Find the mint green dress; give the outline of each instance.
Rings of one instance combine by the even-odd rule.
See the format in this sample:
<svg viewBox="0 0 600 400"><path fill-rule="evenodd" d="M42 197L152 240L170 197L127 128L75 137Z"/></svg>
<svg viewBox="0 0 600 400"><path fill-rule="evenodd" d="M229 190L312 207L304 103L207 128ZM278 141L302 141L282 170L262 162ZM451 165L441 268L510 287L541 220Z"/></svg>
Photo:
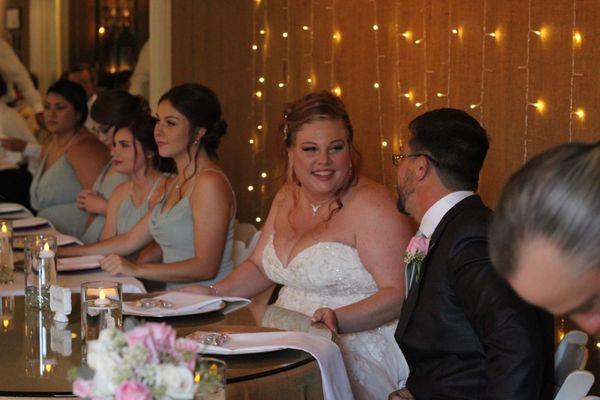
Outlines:
<svg viewBox="0 0 600 400"><path fill-rule="evenodd" d="M189 198L193 188L192 186L177 204L165 212L161 212L166 196L153 208L149 224L149 230L154 239L160 247L162 251L164 263L178 262L195 257L194 240L194 226L191 206ZM216 277L210 280L196 282L204 285L211 285L225 278L233 269L232 253L233 249L235 216L229 221L226 241L220 266ZM167 283L167 289L173 289L193 282L183 282L181 283ZM222 174L229 183L222 171L210 170Z"/></svg>
<svg viewBox="0 0 600 400"><path fill-rule="evenodd" d="M44 172L47 156L44 157L39 168L33 178L30 188L30 198L32 207L37 211L37 215L50 221L59 232L80 238L83 234L88 213L77 208L76 203L76 198L82 187L73 168L68 162L65 153Z"/></svg>
<svg viewBox="0 0 600 400"><path fill-rule="evenodd" d="M94 183L92 190L105 199L108 200L116 187L130 179L128 175L123 174L116 172L107 177L106 175L112 165L112 161L107 163ZM105 216L97 214L92 222L87 228L81 238L84 243L93 243L98 241L103 229L105 221Z"/></svg>
<svg viewBox="0 0 600 400"><path fill-rule="evenodd" d="M149 208L149 202L151 197L159 183L165 179L162 176L157 179L148 195L142 204L138 207L135 206L132 199L131 194L121 203L117 213L117 235L121 235L127 232L145 216Z"/></svg>

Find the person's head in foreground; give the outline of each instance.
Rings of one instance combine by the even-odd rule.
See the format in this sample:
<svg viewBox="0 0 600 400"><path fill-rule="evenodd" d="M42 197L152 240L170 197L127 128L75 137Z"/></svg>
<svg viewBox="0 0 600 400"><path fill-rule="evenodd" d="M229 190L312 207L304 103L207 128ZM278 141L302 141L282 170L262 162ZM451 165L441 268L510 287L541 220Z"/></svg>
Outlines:
<svg viewBox="0 0 600 400"><path fill-rule="evenodd" d="M600 331L600 142L592 143L567 143L551 149L533 158L511 177L501 195L490 231L490 247L493 263L498 272L505 277L520 296L527 301L544 308L556 315L569 316L590 334Z"/></svg>

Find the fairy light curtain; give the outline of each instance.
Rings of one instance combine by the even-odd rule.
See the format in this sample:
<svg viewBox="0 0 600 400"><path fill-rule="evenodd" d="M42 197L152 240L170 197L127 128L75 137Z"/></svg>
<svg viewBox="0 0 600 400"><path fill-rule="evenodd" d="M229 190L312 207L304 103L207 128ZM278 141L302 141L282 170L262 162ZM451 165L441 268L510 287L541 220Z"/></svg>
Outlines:
<svg viewBox="0 0 600 400"><path fill-rule="evenodd" d="M238 219L260 224L264 221L273 195L279 184L282 144L278 129L285 103L313 90L330 90L341 96L349 109L356 133L356 144L363 156L363 172L394 190L396 179L389 157L400 150L409 120L429 109L451 107L464 109L483 123L493 140L481 179L480 191L487 204L493 206L507 177L528 159L548 147L567 141L600 139L599 91L597 65L600 61L600 9L595 2L579 0L556 2L550 8L545 0L411 0L247 0L234 2L179 0L173 4L173 83L196 81L207 84L219 93L230 128L220 151L221 161L235 187L239 201Z"/></svg>

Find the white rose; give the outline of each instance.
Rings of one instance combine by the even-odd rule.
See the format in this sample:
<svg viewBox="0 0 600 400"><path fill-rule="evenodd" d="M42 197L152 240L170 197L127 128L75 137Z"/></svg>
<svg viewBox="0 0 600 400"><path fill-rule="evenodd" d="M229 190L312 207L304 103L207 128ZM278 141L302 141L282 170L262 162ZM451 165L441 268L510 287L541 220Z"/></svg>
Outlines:
<svg viewBox="0 0 600 400"><path fill-rule="evenodd" d="M170 364L166 364L157 366L157 385L165 388L167 397L171 399L192 399L194 395L194 378L192 372L184 366L177 366Z"/></svg>

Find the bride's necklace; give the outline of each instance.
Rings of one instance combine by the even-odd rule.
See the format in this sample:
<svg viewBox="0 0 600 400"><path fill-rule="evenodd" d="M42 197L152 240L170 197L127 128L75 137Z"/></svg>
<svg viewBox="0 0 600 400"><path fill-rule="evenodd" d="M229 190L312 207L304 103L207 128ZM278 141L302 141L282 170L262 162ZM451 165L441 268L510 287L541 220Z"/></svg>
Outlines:
<svg viewBox="0 0 600 400"><path fill-rule="evenodd" d="M303 192L303 193L307 200L311 209L312 217L316 217L317 214L320 208L326 204L330 203L333 199L327 199L320 202L314 203L313 203L306 193Z"/></svg>

